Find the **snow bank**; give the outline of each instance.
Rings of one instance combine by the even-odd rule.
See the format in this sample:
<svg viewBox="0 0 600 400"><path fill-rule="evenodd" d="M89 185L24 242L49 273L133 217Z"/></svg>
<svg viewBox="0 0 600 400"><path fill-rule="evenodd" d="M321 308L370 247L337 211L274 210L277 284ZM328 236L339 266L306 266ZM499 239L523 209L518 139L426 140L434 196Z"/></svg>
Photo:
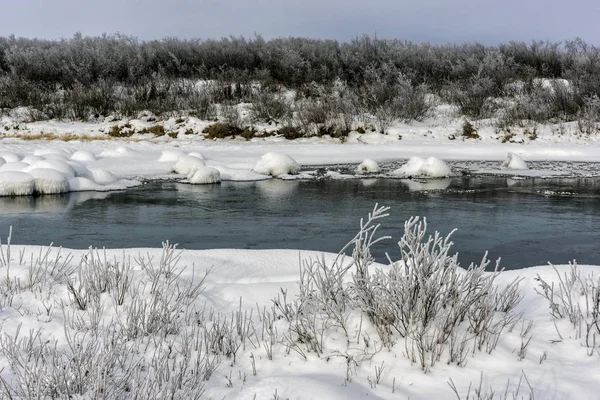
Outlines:
<svg viewBox="0 0 600 400"><path fill-rule="evenodd" d="M56 170L52 169L37 168L30 171L27 173L34 179L34 191L41 194L52 194L65 193L70 191L69 179L67 176Z"/></svg>
<svg viewBox="0 0 600 400"><path fill-rule="evenodd" d="M528 169L528 167L525 161L519 156L515 153L511 152L509 152L506 160L502 163L501 168L511 169L524 170Z"/></svg>
<svg viewBox="0 0 600 400"><path fill-rule="evenodd" d="M375 173L380 172L380 170L379 166L376 161L375 161L371 159L365 159L362 163L358 165L357 169L357 173L361 174L366 173Z"/></svg>
<svg viewBox="0 0 600 400"><path fill-rule="evenodd" d="M452 175L452 171L444 161L434 157L430 157L425 160L419 157L413 157L402 166L391 173L392 175L402 177L419 177L438 178L447 177Z"/></svg>
<svg viewBox="0 0 600 400"><path fill-rule="evenodd" d="M72 154L70 158L71 160L81 162L87 162L96 161L97 159L95 155L92 152L84 150L79 150Z"/></svg>
<svg viewBox="0 0 600 400"><path fill-rule="evenodd" d="M188 175L188 179L189 183L194 184L208 184L217 183L221 181L220 173L217 169L205 166L199 166L192 169Z"/></svg>
<svg viewBox="0 0 600 400"><path fill-rule="evenodd" d="M184 156L180 156L173 169L176 173L184 175L188 175L193 169L205 166L205 164L203 160L197 157L186 155L182 155Z"/></svg>
<svg viewBox="0 0 600 400"><path fill-rule="evenodd" d="M0 196L14 196L29 195L33 194L35 187L34 179L30 174L17 171L0 171Z"/></svg>
<svg viewBox="0 0 600 400"><path fill-rule="evenodd" d="M266 175L271 175L275 177L290 174L296 174L300 170L300 166L293 158L288 155L279 153L274 153L270 152L263 155L256 164L253 171L259 174Z"/></svg>

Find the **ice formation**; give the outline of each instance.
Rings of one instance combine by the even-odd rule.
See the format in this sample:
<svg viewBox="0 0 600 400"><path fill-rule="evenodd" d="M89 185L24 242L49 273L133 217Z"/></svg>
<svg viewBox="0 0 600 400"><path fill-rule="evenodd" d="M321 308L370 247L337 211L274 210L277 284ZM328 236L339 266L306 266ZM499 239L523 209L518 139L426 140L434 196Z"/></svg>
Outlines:
<svg viewBox="0 0 600 400"><path fill-rule="evenodd" d="M259 174L270 175L276 177L288 174L296 174L300 170L300 166L293 158L288 155L279 153L274 153L270 152L263 155L256 164L253 171Z"/></svg>

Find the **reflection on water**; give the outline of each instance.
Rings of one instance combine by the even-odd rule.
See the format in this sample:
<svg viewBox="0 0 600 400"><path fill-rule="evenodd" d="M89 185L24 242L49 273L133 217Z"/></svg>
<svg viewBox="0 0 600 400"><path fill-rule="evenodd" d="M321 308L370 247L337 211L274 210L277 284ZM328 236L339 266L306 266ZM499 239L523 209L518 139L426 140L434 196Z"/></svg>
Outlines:
<svg viewBox="0 0 600 400"><path fill-rule="evenodd" d="M502 257L502 266L509 269L552 262L561 264L576 258L579 263L600 264L600 179L509 179L501 177L458 177L460 178L425 181L389 179L360 179L352 180L229 182L213 185L191 185L175 183L153 183L124 191L107 193L83 192L52 196L0 198L0 234L7 232L10 225L14 227L14 243L44 245L53 242L57 245L74 248L101 247L157 247L166 239L190 249L225 248L289 248L337 251L355 234L360 219L373 209L375 203L390 206L391 216L383 222L381 234L394 236L394 240L381 243L375 250L377 259L384 262L387 251L394 260L399 254L396 243L402 232L404 220L416 215L428 218L430 229L446 234L457 228L453 240L461 263L479 262L484 252L489 249L491 259Z"/></svg>

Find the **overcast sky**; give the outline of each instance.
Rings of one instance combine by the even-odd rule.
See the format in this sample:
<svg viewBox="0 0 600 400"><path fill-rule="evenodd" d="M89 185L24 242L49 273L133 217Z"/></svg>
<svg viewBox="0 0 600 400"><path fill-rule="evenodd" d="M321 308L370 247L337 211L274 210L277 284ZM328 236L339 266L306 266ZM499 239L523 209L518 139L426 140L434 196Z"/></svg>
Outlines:
<svg viewBox="0 0 600 400"><path fill-rule="evenodd" d="M231 35L252 36L255 32L266 38L296 36L348 40L363 34L376 34L381 37L406 39L417 42L454 43L478 41L487 44L495 44L515 40L520 41L543 40L558 41L580 37L590 44L600 45L600 0L338 0L9 0L1 0L2 10L0 14L0 36L14 35L28 37L53 38L72 37L75 32L91 35L120 32L146 40L174 36L184 38L218 38Z"/></svg>

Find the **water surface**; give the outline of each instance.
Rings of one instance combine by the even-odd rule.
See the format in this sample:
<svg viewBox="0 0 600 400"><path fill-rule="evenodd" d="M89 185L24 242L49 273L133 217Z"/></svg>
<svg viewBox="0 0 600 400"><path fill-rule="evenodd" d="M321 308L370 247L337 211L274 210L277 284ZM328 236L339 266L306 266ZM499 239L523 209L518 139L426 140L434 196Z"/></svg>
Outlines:
<svg viewBox="0 0 600 400"><path fill-rule="evenodd" d="M487 249L492 260L502 256L501 266L508 269L544 264L548 262L563 263L575 259L582 264L600 264L600 179L588 178L514 180L503 177L466 177L426 182L389 179L355 179L351 180L230 182L214 185L190 185L175 183L152 183L121 192L103 193L73 193L57 196L0 198L0 234L4 239L9 227L13 225L13 242L20 244L53 245L71 248L103 247L112 248L135 247L159 247L165 239L186 249L234 248L259 249L295 248L336 252L356 233L360 218L372 210L375 203L391 207L391 216L384 220L381 233L394 237L376 248L377 259L383 261L387 251L394 260L399 254L396 243L402 234L404 221L414 215L427 217L430 229L447 234L456 227L453 239L461 263L479 262Z"/></svg>

